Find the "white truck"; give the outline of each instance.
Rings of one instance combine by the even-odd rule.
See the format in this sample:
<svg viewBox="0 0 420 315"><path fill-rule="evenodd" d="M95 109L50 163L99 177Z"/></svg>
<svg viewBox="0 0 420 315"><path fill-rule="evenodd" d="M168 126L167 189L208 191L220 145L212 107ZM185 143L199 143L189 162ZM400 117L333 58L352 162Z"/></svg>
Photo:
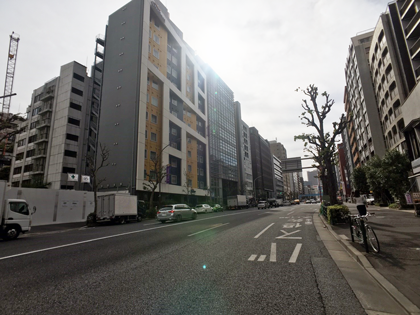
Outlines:
<svg viewBox="0 0 420 315"><path fill-rule="evenodd" d="M113 193L113 194L102 195L98 196L97 210L96 221L100 221L109 220L112 222L123 224L131 220L141 221L142 217L138 212L137 196L133 195Z"/></svg>
<svg viewBox="0 0 420 315"><path fill-rule="evenodd" d="M237 195L233 196L228 196L227 199L227 208L230 209L240 209L247 208L249 207L246 196L244 195Z"/></svg>
<svg viewBox="0 0 420 315"><path fill-rule="evenodd" d="M0 237L5 240L9 240L16 239L21 233L25 233L31 231L32 215L36 210L35 206L31 212L26 201L22 199L5 199L6 194L7 182L5 181L0 181Z"/></svg>

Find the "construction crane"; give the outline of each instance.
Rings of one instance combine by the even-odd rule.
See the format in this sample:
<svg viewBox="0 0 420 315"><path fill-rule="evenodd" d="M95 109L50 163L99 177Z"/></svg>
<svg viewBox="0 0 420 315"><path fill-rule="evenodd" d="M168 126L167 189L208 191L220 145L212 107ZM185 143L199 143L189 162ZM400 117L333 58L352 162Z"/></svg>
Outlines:
<svg viewBox="0 0 420 315"><path fill-rule="evenodd" d="M3 98L2 115L3 119L7 119L9 112L11 101L11 97L16 94L13 94L13 84L16 64L18 48L19 40L20 40L19 35L13 32L10 36L10 40L9 47L8 57L5 82Z"/></svg>

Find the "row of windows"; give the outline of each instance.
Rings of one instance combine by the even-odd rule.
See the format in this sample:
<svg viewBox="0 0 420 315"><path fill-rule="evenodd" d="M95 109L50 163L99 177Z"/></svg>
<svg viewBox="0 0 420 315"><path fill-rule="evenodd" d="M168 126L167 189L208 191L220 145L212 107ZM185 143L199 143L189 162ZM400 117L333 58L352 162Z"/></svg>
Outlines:
<svg viewBox="0 0 420 315"><path fill-rule="evenodd" d="M151 132L151 135L150 140L154 142L158 141L157 140L157 134L153 132ZM148 139L148 130L145 130L145 139Z"/></svg>

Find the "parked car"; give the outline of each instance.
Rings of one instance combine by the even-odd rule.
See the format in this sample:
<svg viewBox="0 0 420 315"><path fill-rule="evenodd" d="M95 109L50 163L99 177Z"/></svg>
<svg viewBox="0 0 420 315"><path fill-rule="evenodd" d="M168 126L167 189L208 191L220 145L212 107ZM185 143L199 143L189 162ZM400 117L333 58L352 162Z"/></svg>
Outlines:
<svg viewBox="0 0 420 315"><path fill-rule="evenodd" d="M373 195L368 195L366 199L368 205L374 205L374 200L375 202Z"/></svg>
<svg viewBox="0 0 420 315"><path fill-rule="evenodd" d="M305 204L311 204L311 200L309 199L305 201Z"/></svg>
<svg viewBox="0 0 420 315"><path fill-rule="evenodd" d="M258 204L257 208L260 209L265 209L269 207L269 204L265 201L260 201Z"/></svg>
<svg viewBox="0 0 420 315"><path fill-rule="evenodd" d="M179 222L184 219L191 219L195 220L197 218L197 214L196 210L192 208L185 204L174 204L172 205L168 205L164 206L158 210L157 215L157 220L163 223L167 222L168 221L174 221Z"/></svg>
<svg viewBox="0 0 420 315"><path fill-rule="evenodd" d="M318 202L314 199L311 199L311 204L315 204Z"/></svg>
<svg viewBox="0 0 420 315"><path fill-rule="evenodd" d="M298 205L300 204L300 200L298 199L296 199L294 200L295 204L299 204Z"/></svg>
<svg viewBox="0 0 420 315"><path fill-rule="evenodd" d="M224 210L222 206L218 204L216 204L212 207L214 212L223 212Z"/></svg>
<svg viewBox="0 0 420 315"><path fill-rule="evenodd" d="M206 204L200 204L196 205L195 209L197 212L198 213L204 213L213 212L213 208L210 205Z"/></svg>
<svg viewBox="0 0 420 315"><path fill-rule="evenodd" d="M292 203L288 200L285 200L283 203L284 206L290 206L291 204Z"/></svg>

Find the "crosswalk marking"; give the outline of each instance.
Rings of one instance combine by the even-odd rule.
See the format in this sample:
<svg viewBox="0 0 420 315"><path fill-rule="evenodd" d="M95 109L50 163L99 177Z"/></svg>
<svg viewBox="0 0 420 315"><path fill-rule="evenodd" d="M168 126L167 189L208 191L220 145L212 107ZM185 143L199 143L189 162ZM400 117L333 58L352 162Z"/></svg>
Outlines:
<svg viewBox="0 0 420 315"><path fill-rule="evenodd" d="M289 263L295 263L297 260L299 253L301 249L302 245L301 243L298 243L295 248L289 261Z"/></svg>
<svg viewBox="0 0 420 315"><path fill-rule="evenodd" d="M248 260L249 261L254 261L257 256L258 255L251 255Z"/></svg>
<svg viewBox="0 0 420 315"><path fill-rule="evenodd" d="M267 255L260 255L260 257L258 259L259 262L261 262L265 260L266 256Z"/></svg>

